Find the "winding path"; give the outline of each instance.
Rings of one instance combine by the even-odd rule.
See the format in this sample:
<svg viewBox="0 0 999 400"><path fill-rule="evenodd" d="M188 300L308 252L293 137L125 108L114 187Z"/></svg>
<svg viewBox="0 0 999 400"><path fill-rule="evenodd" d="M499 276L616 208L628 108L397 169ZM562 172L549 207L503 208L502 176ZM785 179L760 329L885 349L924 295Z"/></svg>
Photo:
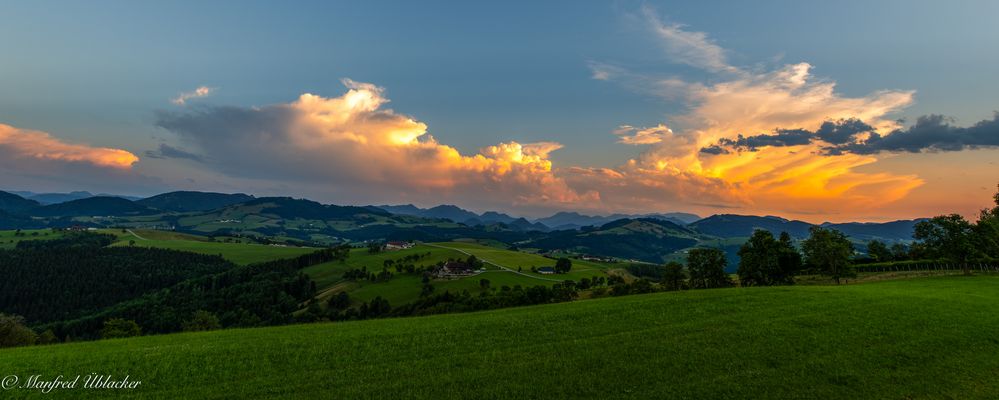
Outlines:
<svg viewBox="0 0 999 400"><path fill-rule="evenodd" d="M134 236L139 239L145 241L149 239L147 239L139 235L130 229L126 229L126 231Z"/></svg>

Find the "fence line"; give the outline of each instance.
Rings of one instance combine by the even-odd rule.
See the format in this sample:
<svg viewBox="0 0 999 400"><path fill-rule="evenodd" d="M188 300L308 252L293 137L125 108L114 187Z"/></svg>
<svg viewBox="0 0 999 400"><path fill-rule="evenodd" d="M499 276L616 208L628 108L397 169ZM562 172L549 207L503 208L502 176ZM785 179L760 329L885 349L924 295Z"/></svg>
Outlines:
<svg viewBox="0 0 999 400"><path fill-rule="evenodd" d="M974 271L987 272L999 272L999 264L990 262L979 262L963 264L953 263L931 262L903 262L905 263L855 265L856 272L901 272L924 271L940 271L963 270L965 266Z"/></svg>

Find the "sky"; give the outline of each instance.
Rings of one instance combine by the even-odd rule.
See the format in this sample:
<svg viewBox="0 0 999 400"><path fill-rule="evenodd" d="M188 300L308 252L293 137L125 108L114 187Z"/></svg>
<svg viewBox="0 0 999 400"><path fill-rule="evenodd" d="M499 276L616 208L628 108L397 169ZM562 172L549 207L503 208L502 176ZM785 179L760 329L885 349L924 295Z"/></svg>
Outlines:
<svg viewBox="0 0 999 400"><path fill-rule="evenodd" d="M568 209L590 214L676 212L776 215L813 222L880 221L956 212L971 217L988 204L999 180L999 81L994 78L999 59L999 3L993 1L765 2L710 1L390 2L23 2L5 2L0 44L0 189L43 192L84 190L142 196L174 190L201 190L301 197L334 204L454 204L476 211L495 210L534 217Z"/></svg>

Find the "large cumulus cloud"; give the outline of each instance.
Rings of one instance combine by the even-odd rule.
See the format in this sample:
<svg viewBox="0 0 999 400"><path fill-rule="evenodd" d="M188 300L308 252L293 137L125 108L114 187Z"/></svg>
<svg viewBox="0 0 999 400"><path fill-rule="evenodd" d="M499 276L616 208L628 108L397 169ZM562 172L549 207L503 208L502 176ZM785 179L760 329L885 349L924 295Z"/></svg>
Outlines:
<svg viewBox="0 0 999 400"><path fill-rule="evenodd" d="M174 133L182 140L197 147L204 156L203 160L231 176L297 181L344 187L371 194L369 198L399 196L449 197L492 204L547 206L563 205L596 199L596 192L576 192L554 173L549 154L560 148L560 144L548 142L523 144L512 141L485 147L476 154L466 155L451 146L440 143L428 133L425 123L383 107L388 102L383 89L372 84L344 80L348 92L335 98L305 93L293 102L252 108L203 106L175 112L158 113L157 125Z"/></svg>

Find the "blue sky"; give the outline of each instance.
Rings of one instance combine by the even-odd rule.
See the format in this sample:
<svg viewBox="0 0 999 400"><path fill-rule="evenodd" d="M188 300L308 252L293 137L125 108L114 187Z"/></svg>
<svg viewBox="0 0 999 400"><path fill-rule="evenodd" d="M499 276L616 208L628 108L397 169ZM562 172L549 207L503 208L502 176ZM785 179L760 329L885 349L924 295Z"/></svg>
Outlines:
<svg viewBox="0 0 999 400"><path fill-rule="evenodd" d="M676 62L675 55L663 51L661 40L649 32L643 10L652 9L663 23L706 34L710 42L724 49L728 63L746 71L774 71L786 64L809 62L813 79L834 81L842 97L861 97L880 90L915 90L913 103L884 117L912 119L925 114L944 114L964 126L990 117L997 108L999 49L999 3L993 1L765 2L710 1L698 2L382 2L33 2L7 2L0 31L0 124L46 132L65 140L143 153L165 142L175 143L176 135L156 126L156 111L176 111L169 99L203 85L214 89L212 95L193 103L250 107L292 102L305 92L333 98L344 94L343 77L385 88L386 107L419 120L436 139L468 155L496 142L558 142L565 146L549 156L556 166L614 167L637 155L633 147L620 144L611 132L622 125L650 126L671 121L691 108L691 102L652 95L620 81L593 79L593 64L616 66L645 77L676 77L709 85L726 79L701 68ZM142 164L139 171L174 183L188 170Z"/></svg>

